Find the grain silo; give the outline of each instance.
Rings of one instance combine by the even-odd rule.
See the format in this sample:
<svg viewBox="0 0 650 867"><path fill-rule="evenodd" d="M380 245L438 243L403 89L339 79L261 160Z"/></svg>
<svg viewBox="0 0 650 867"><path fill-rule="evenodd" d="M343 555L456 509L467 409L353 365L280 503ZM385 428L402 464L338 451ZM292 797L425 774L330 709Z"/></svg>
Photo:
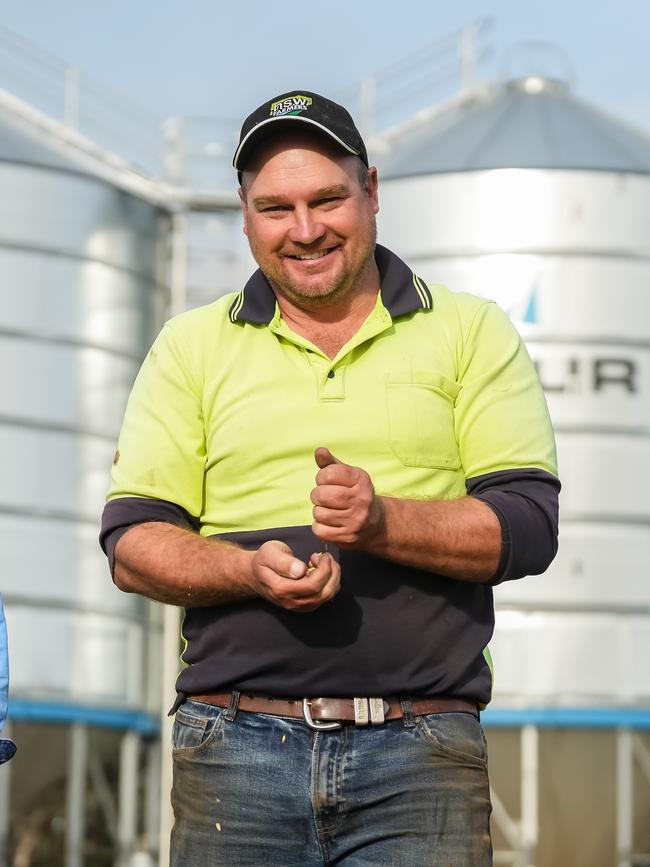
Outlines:
<svg viewBox="0 0 650 867"><path fill-rule="evenodd" d="M499 86L485 86L463 94L445 107L424 112L378 141L375 153L381 176L380 240L403 256L425 279L496 299L514 318L538 367L556 429L562 481L560 554L547 574L496 588L497 628L492 647L496 670L493 708L484 715L490 738L497 824L496 845L503 863L595 867L632 864L650 849L649 799L650 657L650 499L650 203L650 139L575 97L563 82L530 76Z"/></svg>
<svg viewBox="0 0 650 867"><path fill-rule="evenodd" d="M142 742L157 729L159 613L143 599L118 592L112 585L97 541L98 525L123 408L138 366L159 327L170 298L164 283L167 217L156 203L125 190L130 172L113 164L106 173L94 148L80 149L68 144L75 135L55 135L49 123L36 124L36 115L4 95L0 126L0 356L3 372L0 385L0 565L10 639L13 735L19 743L18 755L3 776L0 797L0 863L38 865L113 864L117 853L133 852L137 830L145 824L153 841L156 833L156 746ZM144 788L143 768L149 767L148 823L137 817L138 789ZM88 849L89 831L99 848ZM7 842L10 814L14 838ZM107 180L110 174L126 183Z"/></svg>

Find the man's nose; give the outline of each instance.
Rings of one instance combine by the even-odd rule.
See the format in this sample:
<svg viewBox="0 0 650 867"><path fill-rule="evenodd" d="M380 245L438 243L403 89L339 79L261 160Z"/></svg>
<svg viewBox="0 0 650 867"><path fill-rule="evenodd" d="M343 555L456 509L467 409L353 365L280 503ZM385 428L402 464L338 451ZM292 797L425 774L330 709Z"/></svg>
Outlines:
<svg viewBox="0 0 650 867"><path fill-rule="evenodd" d="M326 230L322 223L314 217L310 209L307 208L294 211L294 216L293 223L289 232L289 237L293 242L305 245L312 244L324 235Z"/></svg>

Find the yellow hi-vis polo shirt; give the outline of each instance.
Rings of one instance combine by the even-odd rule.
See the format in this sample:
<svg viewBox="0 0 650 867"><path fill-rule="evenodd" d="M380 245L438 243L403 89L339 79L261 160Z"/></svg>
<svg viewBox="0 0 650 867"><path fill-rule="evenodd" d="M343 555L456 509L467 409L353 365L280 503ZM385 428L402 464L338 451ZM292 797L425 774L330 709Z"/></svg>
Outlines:
<svg viewBox="0 0 650 867"><path fill-rule="evenodd" d="M220 536L254 549L267 539L284 539L303 560L324 546L311 532L316 446L326 446L343 462L366 469L379 495L420 499L453 499L467 495L469 481L523 468L556 479L555 445L543 393L526 349L506 315L492 302L425 284L395 255L378 245L376 253L382 284L374 310L333 360L283 322L272 289L259 270L242 291L169 320L154 343L133 386L120 436L107 509L115 514L128 502L130 524L159 519L158 501L174 505L203 536ZM293 614L260 599L215 608L187 609L183 629L186 645L178 689L191 694L229 687L278 695L451 695L489 701L491 677L484 653L493 629L492 590L486 585L460 581L392 563L361 551L341 550L342 589L335 599L309 615Z"/></svg>

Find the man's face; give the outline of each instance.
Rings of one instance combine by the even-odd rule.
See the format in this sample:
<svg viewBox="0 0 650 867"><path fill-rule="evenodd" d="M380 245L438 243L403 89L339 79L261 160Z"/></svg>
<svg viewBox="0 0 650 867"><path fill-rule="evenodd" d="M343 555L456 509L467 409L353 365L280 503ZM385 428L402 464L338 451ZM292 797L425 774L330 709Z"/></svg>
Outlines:
<svg viewBox="0 0 650 867"><path fill-rule="evenodd" d="M296 134L272 141L261 147L246 172L240 195L244 217L244 230L257 263L278 292L303 309L322 308L349 294L368 270L373 258L376 234L375 215L378 210L376 169L370 169L367 187L362 186L359 177L359 162L356 157L343 154L321 138L307 135Z"/></svg>

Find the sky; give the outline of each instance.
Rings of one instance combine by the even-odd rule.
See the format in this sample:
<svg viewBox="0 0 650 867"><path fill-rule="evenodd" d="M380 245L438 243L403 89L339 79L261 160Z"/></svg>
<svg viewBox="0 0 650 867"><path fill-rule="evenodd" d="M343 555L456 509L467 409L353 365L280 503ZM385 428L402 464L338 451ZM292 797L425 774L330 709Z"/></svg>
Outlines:
<svg viewBox="0 0 650 867"><path fill-rule="evenodd" d="M65 65L79 69L81 92L78 129L91 140L148 173L194 187L225 188L231 183L230 161L242 119L262 103L286 91L312 90L342 102L350 109L366 139L459 91L459 64L452 64L452 74L442 78L435 71L440 62L457 59L459 33L473 22L480 22L478 79L497 82L531 72L567 80L575 94L650 135L650 0L547 0L541 4L509 0L461 0L455 3L419 0L324 0L320 4L250 0L63 0L0 0L0 87L62 120ZM362 113L358 84L372 75L378 80L374 116ZM161 138L161 122L175 116L195 119L176 124L174 135Z"/></svg>
<svg viewBox="0 0 650 867"><path fill-rule="evenodd" d="M603 0L548 0L531 4L512 0L462 0L458 3L415 0L393 2L358 0L323 0L320 4L247 0L226 3L219 0L61 0L0 0L0 87L3 83L3 26L80 69L82 78L100 83L142 107L142 115L156 119L179 115L228 118L234 127L259 104L280 93L299 88L324 93L342 101L350 86L422 49L475 20L488 20L482 41L487 54L478 69L480 78L495 80L525 72L542 72L569 79L576 94L634 125L650 132L650 0ZM454 92L456 80L418 91L412 108L433 104ZM546 53L523 51L521 42L545 42L554 47Z"/></svg>

